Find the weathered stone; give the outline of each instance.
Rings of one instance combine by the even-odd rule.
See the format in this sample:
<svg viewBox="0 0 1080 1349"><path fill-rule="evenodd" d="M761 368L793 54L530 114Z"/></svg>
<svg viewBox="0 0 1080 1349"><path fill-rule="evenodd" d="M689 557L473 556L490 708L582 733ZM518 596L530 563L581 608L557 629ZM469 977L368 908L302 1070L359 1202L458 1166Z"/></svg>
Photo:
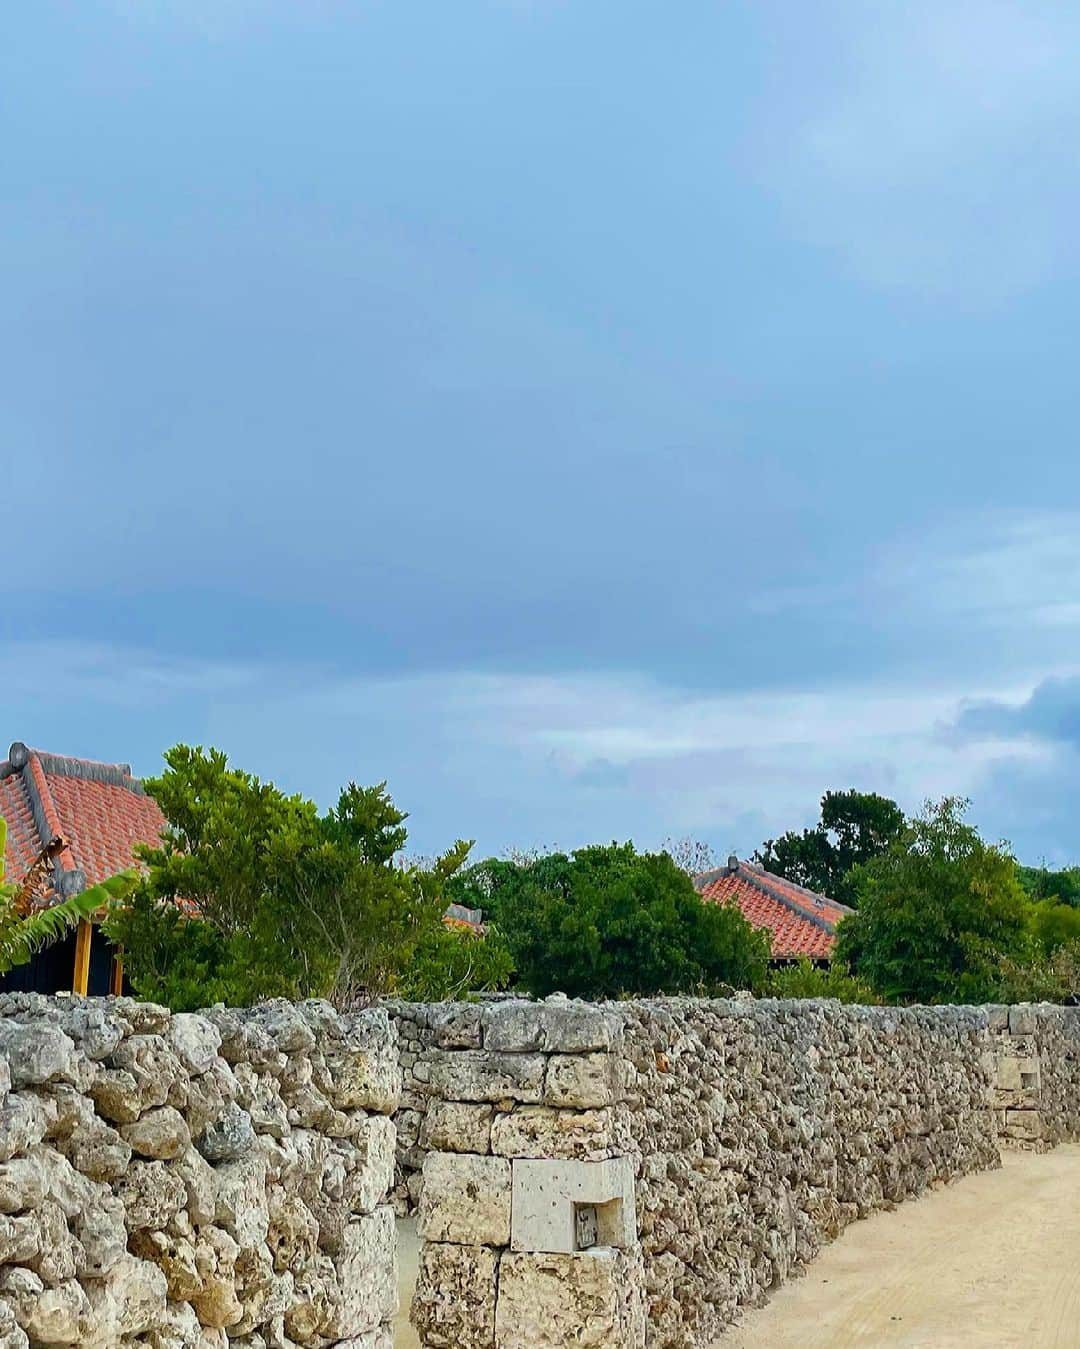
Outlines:
<svg viewBox="0 0 1080 1349"><path fill-rule="evenodd" d="M609 1050L613 1036L613 1019L598 1006L561 999L553 999L540 1004L518 1001L497 1004L484 1010L484 1048L493 1051L563 1053L578 1053Z"/></svg>
<svg viewBox="0 0 1080 1349"><path fill-rule="evenodd" d="M610 1108L580 1111L542 1106L523 1106L511 1113L496 1115L491 1128L491 1151L498 1155L514 1158L576 1159L586 1161L601 1160L613 1154L618 1146L615 1111Z"/></svg>
<svg viewBox="0 0 1080 1349"><path fill-rule="evenodd" d="M609 1106L617 1099L619 1088L617 1075L618 1059L606 1053L591 1053L578 1055L553 1055L548 1061L543 1097L545 1104L578 1109Z"/></svg>
<svg viewBox="0 0 1080 1349"><path fill-rule="evenodd" d="M208 1161L215 1162L236 1160L251 1152L255 1145L256 1137L249 1112L232 1103L224 1112L196 1141L197 1148Z"/></svg>
<svg viewBox="0 0 1080 1349"><path fill-rule="evenodd" d="M86 1074L80 1071L80 1058L71 1039L55 1026L47 1024L22 1024L0 1018L0 1057L9 1068L11 1086L15 1088L55 1081L69 1082L78 1086Z"/></svg>
<svg viewBox="0 0 1080 1349"><path fill-rule="evenodd" d="M133 1337L147 1333L161 1323L165 1316L167 1303L167 1284L164 1272L150 1262L128 1254L112 1267L105 1279L89 1286L89 1308L83 1319L82 1337L78 1342L82 1349L109 1349L129 1343Z"/></svg>
<svg viewBox="0 0 1080 1349"><path fill-rule="evenodd" d="M492 1122L494 1117L493 1105L450 1101L439 1101L433 1103L421 1127L419 1141L423 1150L485 1154L491 1151Z"/></svg>
<svg viewBox="0 0 1080 1349"><path fill-rule="evenodd" d="M170 1171L184 1185L186 1194L186 1211L192 1223L197 1227L212 1223L216 1215L218 1188L218 1179L216 1171L195 1148L190 1148L171 1164Z"/></svg>
<svg viewBox="0 0 1080 1349"><path fill-rule="evenodd" d="M335 1108L343 1110L359 1108L379 1113L393 1113L400 1096L400 1079L396 1057L396 1047L387 1015L383 1010L371 1010L340 1017L335 1024L335 1033L324 1041L322 1046L326 1078L317 1084Z"/></svg>
<svg viewBox="0 0 1080 1349"><path fill-rule="evenodd" d="M125 1173L131 1160L132 1150L129 1144L123 1140L118 1132L99 1119L95 1119L92 1123L78 1125L58 1146L77 1171L95 1180L108 1181L116 1179Z"/></svg>
<svg viewBox="0 0 1080 1349"><path fill-rule="evenodd" d="M47 1113L39 1097L31 1092L9 1093L0 1108L0 1161L5 1161L38 1143L44 1138L47 1126Z"/></svg>
<svg viewBox="0 0 1080 1349"><path fill-rule="evenodd" d="M167 1033L167 1042L192 1076L200 1076L209 1071L218 1056L222 1038L217 1027L204 1016L192 1014L178 1013L173 1015Z"/></svg>
<svg viewBox="0 0 1080 1349"><path fill-rule="evenodd" d="M187 1124L181 1115L172 1106L162 1106L149 1111L136 1122L121 1127L121 1136L134 1152L143 1157L160 1160L170 1160L184 1153L190 1147L191 1139Z"/></svg>
<svg viewBox="0 0 1080 1349"><path fill-rule="evenodd" d="M541 1055L488 1053L484 1051L462 1051L442 1056L432 1063L431 1084L436 1093L445 1099L472 1102L500 1102L508 1100L536 1104L542 1100L547 1059Z"/></svg>
<svg viewBox="0 0 1080 1349"><path fill-rule="evenodd" d="M597 1349L644 1349L645 1323L641 1295L642 1280L634 1259L619 1251L599 1250L574 1254L505 1254L500 1262L495 1330L497 1349L557 1349L570 1344L593 1346Z"/></svg>
<svg viewBox="0 0 1080 1349"><path fill-rule="evenodd" d="M348 1224L342 1245L335 1261L337 1280L337 1295L321 1328L323 1334L334 1340L347 1340L375 1329L392 1319L397 1309L396 1231L392 1210L386 1205L371 1214L356 1218Z"/></svg>
<svg viewBox="0 0 1080 1349"><path fill-rule="evenodd" d="M509 1244L511 1213L511 1164L503 1158L444 1153L429 1153L424 1162L422 1190L417 1225L418 1234L426 1241L503 1246Z"/></svg>
<svg viewBox="0 0 1080 1349"><path fill-rule="evenodd" d="M429 1243L422 1248L417 1281L410 1317L420 1336L422 1344L433 1349L494 1349L498 1253L486 1246Z"/></svg>
<svg viewBox="0 0 1080 1349"><path fill-rule="evenodd" d="M124 1208L126 1225L129 1231L144 1229L156 1230L165 1228L186 1203L186 1189L181 1179L167 1168L162 1161L132 1162L127 1172L116 1185L116 1193Z"/></svg>

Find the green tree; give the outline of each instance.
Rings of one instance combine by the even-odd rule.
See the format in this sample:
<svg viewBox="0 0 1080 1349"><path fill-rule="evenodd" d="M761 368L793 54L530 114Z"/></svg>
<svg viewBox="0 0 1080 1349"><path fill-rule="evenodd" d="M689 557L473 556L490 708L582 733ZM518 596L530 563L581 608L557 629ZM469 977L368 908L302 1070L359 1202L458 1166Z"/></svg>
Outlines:
<svg viewBox="0 0 1080 1349"><path fill-rule="evenodd" d="M1056 871L1041 867L1018 866L1019 880L1025 892L1033 901L1051 900L1080 909L1080 867L1071 867Z"/></svg>
<svg viewBox="0 0 1080 1349"><path fill-rule="evenodd" d="M350 783L333 809L321 815L313 803L230 766L222 752L180 745L166 753L167 771L144 785L162 807L167 823L160 846L138 849L148 874L131 902L110 917L106 930L124 949L128 973L138 993L181 1010L220 1000L241 1005L272 996L326 996L346 1006L362 995L391 991L420 940L442 921L445 883L467 856L468 844L461 842L427 868L397 865L394 858L406 841L405 815L394 806L383 785L363 789Z"/></svg>
<svg viewBox="0 0 1080 1349"><path fill-rule="evenodd" d="M851 876L853 868L886 851L905 829L905 816L896 802L875 793L866 793L851 789L847 791L827 791L821 799L821 815L819 825L801 832L788 831L776 839L767 840L755 854L755 860L769 871L853 907L858 900Z"/></svg>
<svg viewBox="0 0 1080 1349"><path fill-rule="evenodd" d="M816 966L805 956L791 964L783 966L771 972L767 984L767 992L772 997L801 999L830 998L841 1002L870 1005L880 1002L880 998L866 980L853 975L841 962L833 961L824 967Z"/></svg>
<svg viewBox="0 0 1080 1349"><path fill-rule="evenodd" d="M703 902L689 879L666 854L638 854L630 843L544 856L523 869L512 883L504 883L500 895L500 916L521 986L539 996L559 990L575 996L595 997L751 988L761 986L769 954L768 936L750 926L736 907Z"/></svg>
<svg viewBox="0 0 1080 1349"><path fill-rule="evenodd" d="M506 989L513 974L513 960L508 946L497 928L488 925L482 935L469 928L440 925L420 939L398 991L403 998L418 1001L439 1001L463 998L471 994Z"/></svg>
<svg viewBox="0 0 1080 1349"><path fill-rule="evenodd" d="M1031 948L1028 907L1011 856L1004 846L987 844L964 818L968 802L950 797L928 805L888 850L857 868L853 877L859 910L839 923L835 955L889 1002L975 1002L994 999L1003 960L1026 960Z"/></svg>
<svg viewBox="0 0 1080 1349"><path fill-rule="evenodd" d="M35 953L61 939L83 919L90 919L107 906L130 895L138 882L138 873L132 867L46 909L30 910L28 902L37 880L42 877L52 854L52 849L44 849L26 876L18 883L5 881L5 865L7 830L6 821L0 816L0 974L28 962Z"/></svg>

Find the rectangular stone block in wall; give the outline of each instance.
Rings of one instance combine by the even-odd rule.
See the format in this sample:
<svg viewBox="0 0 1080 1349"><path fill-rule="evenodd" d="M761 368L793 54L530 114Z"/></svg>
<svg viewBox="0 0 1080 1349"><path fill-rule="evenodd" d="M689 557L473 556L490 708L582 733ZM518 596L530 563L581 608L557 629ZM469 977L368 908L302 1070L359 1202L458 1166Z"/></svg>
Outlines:
<svg viewBox="0 0 1080 1349"><path fill-rule="evenodd" d="M496 1349L563 1349L569 1345L588 1345L592 1349L642 1349L645 1344L645 1320L639 1255L611 1249L599 1249L571 1254L533 1253L504 1253L500 1263L495 1324Z"/></svg>

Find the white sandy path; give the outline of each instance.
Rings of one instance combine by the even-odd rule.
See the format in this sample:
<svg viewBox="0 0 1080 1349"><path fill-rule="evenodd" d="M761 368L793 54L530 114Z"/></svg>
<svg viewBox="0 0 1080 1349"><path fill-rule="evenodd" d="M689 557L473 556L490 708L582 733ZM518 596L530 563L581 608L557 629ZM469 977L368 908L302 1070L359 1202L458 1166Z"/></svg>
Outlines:
<svg viewBox="0 0 1080 1349"><path fill-rule="evenodd" d="M741 1324L724 1335L713 1349L1080 1349L1080 1145L1067 1145L1045 1155L1007 1153L1002 1169L970 1177L852 1226L810 1265L806 1276L780 1288L766 1309L747 1312ZM399 1226L402 1310L395 1328L395 1349L413 1349L418 1344L406 1317L416 1266L415 1227Z"/></svg>
<svg viewBox="0 0 1080 1349"><path fill-rule="evenodd" d="M807 1275L781 1288L766 1308L747 1313L741 1325L721 1338L718 1349L863 1349L1076 1349L1080 1344L1080 1146L1068 1144L1044 1155L1006 1153L1002 1169L973 1176L852 1226L808 1267Z"/></svg>

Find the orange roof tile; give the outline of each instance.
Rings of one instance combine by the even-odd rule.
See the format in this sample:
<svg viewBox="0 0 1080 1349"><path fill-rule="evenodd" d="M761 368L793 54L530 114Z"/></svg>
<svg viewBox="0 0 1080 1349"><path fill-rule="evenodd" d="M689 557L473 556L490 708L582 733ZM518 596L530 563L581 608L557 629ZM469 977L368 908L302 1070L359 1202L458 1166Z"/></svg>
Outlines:
<svg viewBox="0 0 1080 1349"><path fill-rule="evenodd" d="M720 903L735 903L753 926L770 930L773 959L785 960L805 956L815 959L827 959L834 945L836 923L852 910L845 906L754 865L731 857L727 866L695 878L695 884L702 897Z"/></svg>
<svg viewBox="0 0 1080 1349"><path fill-rule="evenodd" d="M76 892L132 865L134 843L155 843L165 820L156 802L146 794L128 766L97 763L32 749L19 742L13 743L6 761L0 763L0 813L7 822L6 881L19 882L45 845L62 836L69 844L53 862L49 886L38 898L45 902Z"/></svg>

